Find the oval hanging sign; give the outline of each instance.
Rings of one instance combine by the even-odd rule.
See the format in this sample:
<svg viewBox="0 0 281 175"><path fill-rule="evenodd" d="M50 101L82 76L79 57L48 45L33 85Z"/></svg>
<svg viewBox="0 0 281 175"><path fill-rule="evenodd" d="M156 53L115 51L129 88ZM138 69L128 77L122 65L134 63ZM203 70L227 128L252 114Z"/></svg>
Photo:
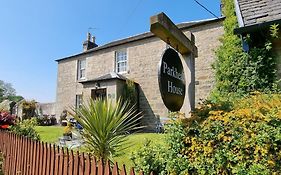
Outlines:
<svg viewBox="0 0 281 175"><path fill-rule="evenodd" d="M178 111L180 110L183 104L185 96L185 80L183 66L180 58L178 54L174 49L170 48L169 48L164 51L164 52L161 60L159 65L158 74L159 87L160 89L162 99L165 105L169 110L173 112Z"/></svg>

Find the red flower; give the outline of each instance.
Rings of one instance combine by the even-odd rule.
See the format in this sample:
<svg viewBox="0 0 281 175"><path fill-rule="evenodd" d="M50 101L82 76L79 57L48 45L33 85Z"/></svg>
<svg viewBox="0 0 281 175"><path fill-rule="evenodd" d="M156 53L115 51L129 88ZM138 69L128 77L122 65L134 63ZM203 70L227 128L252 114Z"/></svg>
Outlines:
<svg viewBox="0 0 281 175"><path fill-rule="evenodd" d="M0 128L2 129L6 129L10 126L8 125L0 125Z"/></svg>
<svg viewBox="0 0 281 175"><path fill-rule="evenodd" d="M12 115L7 112L2 112L4 111L0 112L0 125L13 125L15 123L15 119L16 119L15 115Z"/></svg>

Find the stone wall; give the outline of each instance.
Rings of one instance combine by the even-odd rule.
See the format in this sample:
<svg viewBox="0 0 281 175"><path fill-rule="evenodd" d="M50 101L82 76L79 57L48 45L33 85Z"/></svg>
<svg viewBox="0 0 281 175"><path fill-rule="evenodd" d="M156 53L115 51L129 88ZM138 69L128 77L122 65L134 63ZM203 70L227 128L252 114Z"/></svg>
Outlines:
<svg viewBox="0 0 281 175"><path fill-rule="evenodd" d="M82 85L77 80L77 60L87 58L86 75L87 80L93 79L114 71L115 55L115 51L126 49L127 51L129 69L127 73L123 75L139 84L139 100L140 110L143 111L144 117L142 121L143 125L148 126L148 130L153 131L157 116L163 117L167 117L168 111L162 101L158 85L158 65L164 50L167 46L166 43L155 37L148 37L148 38L100 50L72 58L60 61L58 65L57 105L56 112L57 116L61 115L62 110L68 108L68 106L75 104L75 96L82 93ZM183 30L185 31L190 30L195 36L196 45L198 48L198 58L196 58L196 81L198 85L196 85L196 103L198 103L200 99L205 99L208 95L214 84L214 75L211 66L215 58L214 51L219 45L219 38L223 33L222 20L214 22ZM84 95L88 96L86 92Z"/></svg>
<svg viewBox="0 0 281 175"><path fill-rule="evenodd" d="M43 115L54 116L56 114L55 103L41 103L39 104L42 114Z"/></svg>
<svg viewBox="0 0 281 175"><path fill-rule="evenodd" d="M59 121L59 117L61 114L63 110L68 110L75 105L76 95L78 94L82 94L82 85L78 83L76 78L77 76L77 59L80 59L78 58L74 59L71 59L59 62L58 65L58 76L57 81L56 110L56 116L58 121Z"/></svg>
<svg viewBox="0 0 281 175"><path fill-rule="evenodd" d="M211 89L213 88L215 79L214 74L214 72L212 68L212 65L215 59L215 51L218 47L220 44L219 38L221 37L224 31L223 30L222 24L223 23L219 22L217 23L213 23L208 25L200 26L197 27L190 30L195 35L195 39L196 45L198 49L198 58L195 59L195 79L196 83L195 92L195 100L196 104L205 99L209 94Z"/></svg>

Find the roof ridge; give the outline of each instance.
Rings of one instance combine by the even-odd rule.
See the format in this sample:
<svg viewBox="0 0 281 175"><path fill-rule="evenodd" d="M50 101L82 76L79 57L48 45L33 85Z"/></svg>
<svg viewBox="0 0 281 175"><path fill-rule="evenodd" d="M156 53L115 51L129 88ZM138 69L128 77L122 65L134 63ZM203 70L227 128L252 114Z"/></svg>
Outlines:
<svg viewBox="0 0 281 175"><path fill-rule="evenodd" d="M59 59L58 59L54 61L59 61L67 59L72 57L81 55L93 52L99 50L123 44L151 37L155 36L154 35L154 34L148 31L149 32L146 32L123 38L111 41L102 45L86 51L66 57ZM201 25L209 22L218 21L223 19L226 17L222 17L218 18L212 18L195 21L186 22L175 24L181 29L183 29L193 27L197 25ZM187 25L190 24L189 26Z"/></svg>

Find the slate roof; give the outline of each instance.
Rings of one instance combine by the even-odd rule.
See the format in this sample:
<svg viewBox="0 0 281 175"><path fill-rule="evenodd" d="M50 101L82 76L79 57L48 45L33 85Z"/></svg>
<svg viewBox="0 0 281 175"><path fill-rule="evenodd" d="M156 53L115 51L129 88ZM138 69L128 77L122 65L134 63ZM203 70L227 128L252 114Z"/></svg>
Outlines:
<svg viewBox="0 0 281 175"><path fill-rule="evenodd" d="M144 33L126 38L114 41L108 43L94 48L84 52L66 57L55 60L55 61L59 62L60 61L78 56L101 50L116 46L144 39L154 37L154 34L150 32L145 32L147 33ZM177 25L181 30L202 25L214 22L220 21L224 19L224 17L220 17L222 18L216 18L203 20L197 21L187 22L181 23Z"/></svg>
<svg viewBox="0 0 281 175"><path fill-rule="evenodd" d="M278 21L277 24L281 18L281 0L234 0L235 3L236 13L238 19L239 27L248 27L262 24L275 21Z"/></svg>
<svg viewBox="0 0 281 175"><path fill-rule="evenodd" d="M90 80L78 82L81 83L82 83L82 84L95 82L107 80L116 79L122 80L126 81L127 79L125 76L118 74L115 72L111 72L109 73L104 75L97 78Z"/></svg>

